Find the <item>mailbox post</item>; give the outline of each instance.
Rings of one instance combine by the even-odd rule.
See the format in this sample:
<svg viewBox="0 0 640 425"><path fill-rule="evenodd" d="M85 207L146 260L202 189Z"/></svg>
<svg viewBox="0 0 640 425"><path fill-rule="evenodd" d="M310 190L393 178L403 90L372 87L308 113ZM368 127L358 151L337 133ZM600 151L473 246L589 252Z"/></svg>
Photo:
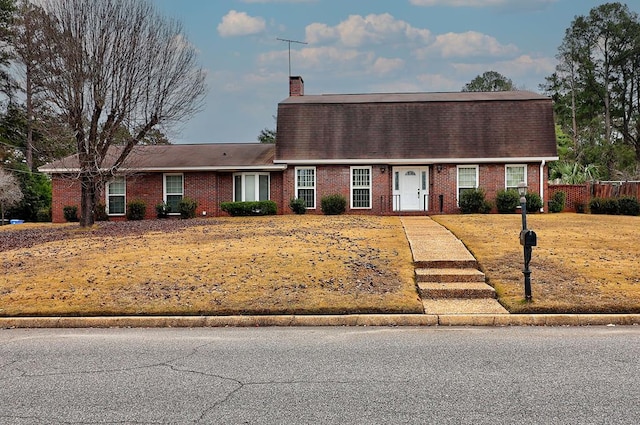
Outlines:
<svg viewBox="0 0 640 425"><path fill-rule="evenodd" d="M537 245L537 236L535 232L527 228L526 205L526 199L527 185L524 181L518 184L518 191L520 195L520 199L522 218L522 230L520 234L520 242L524 250L524 268L523 270L524 280L525 300L528 302L532 301L531 285L529 264L531 259L532 251L532 247Z"/></svg>

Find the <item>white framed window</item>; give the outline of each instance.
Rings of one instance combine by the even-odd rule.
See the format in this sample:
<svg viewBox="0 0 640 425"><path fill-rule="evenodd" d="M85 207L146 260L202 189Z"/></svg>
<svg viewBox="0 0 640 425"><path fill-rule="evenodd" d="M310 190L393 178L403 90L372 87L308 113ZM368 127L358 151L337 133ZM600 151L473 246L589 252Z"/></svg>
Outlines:
<svg viewBox="0 0 640 425"><path fill-rule="evenodd" d="M296 198L303 199L305 202L307 209L316 209L316 167L295 167L295 188Z"/></svg>
<svg viewBox="0 0 640 425"><path fill-rule="evenodd" d="M108 215L124 215L126 206L126 182L124 177L117 177L106 184L106 211Z"/></svg>
<svg viewBox="0 0 640 425"><path fill-rule="evenodd" d="M234 199L236 202L255 201L262 201L270 199L270 173L247 172L243 173L234 173Z"/></svg>
<svg viewBox="0 0 640 425"><path fill-rule="evenodd" d="M351 208L356 209L369 209L373 206L371 204L372 192L372 184L371 179L372 171L372 167L351 167Z"/></svg>
<svg viewBox="0 0 640 425"><path fill-rule="evenodd" d="M479 174L479 167L476 165L465 165L457 167L457 197L458 203L460 199L462 194L466 191L478 188Z"/></svg>
<svg viewBox="0 0 640 425"><path fill-rule="evenodd" d="M505 166L505 187L508 191L510 189L517 190L520 182L527 182L526 165L518 164L510 164Z"/></svg>
<svg viewBox="0 0 640 425"><path fill-rule="evenodd" d="M163 189L163 199L170 209L170 214L179 214L179 204L184 195L184 178L183 174L164 174Z"/></svg>

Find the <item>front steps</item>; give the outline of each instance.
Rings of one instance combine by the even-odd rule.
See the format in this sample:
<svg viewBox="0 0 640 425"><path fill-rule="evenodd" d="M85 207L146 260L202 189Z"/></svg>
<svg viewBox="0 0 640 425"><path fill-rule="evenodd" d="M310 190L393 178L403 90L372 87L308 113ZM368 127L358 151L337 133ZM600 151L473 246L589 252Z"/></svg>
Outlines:
<svg viewBox="0 0 640 425"><path fill-rule="evenodd" d="M431 262L429 268L419 267L415 269L416 281L426 314L507 314L506 310L497 302L494 288L486 283L484 273L474 268L470 268L463 265L458 268L451 268L449 262Z"/></svg>
<svg viewBox="0 0 640 425"><path fill-rule="evenodd" d="M445 228L428 217L401 217L403 226L412 251L416 282L426 314L509 314L497 301L495 291L486 281L484 273L478 270L477 261L461 241Z"/></svg>

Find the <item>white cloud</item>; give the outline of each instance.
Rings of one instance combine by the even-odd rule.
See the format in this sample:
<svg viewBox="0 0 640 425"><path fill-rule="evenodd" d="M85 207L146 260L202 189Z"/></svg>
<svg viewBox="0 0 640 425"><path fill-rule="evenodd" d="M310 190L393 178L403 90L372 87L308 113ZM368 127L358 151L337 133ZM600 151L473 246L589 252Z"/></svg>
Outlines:
<svg viewBox="0 0 640 425"><path fill-rule="evenodd" d="M416 6L421 6L430 7L437 6L460 7L475 7L479 8L486 7L501 7L515 10L520 9L532 10L533 9L540 9L558 0L410 0L410 3Z"/></svg>
<svg viewBox="0 0 640 425"><path fill-rule="evenodd" d="M385 75L397 70L404 68L405 61L401 59L397 58L388 58L379 57L375 61L372 66L372 70L375 74L380 75Z"/></svg>
<svg viewBox="0 0 640 425"><path fill-rule="evenodd" d="M405 21L396 19L390 14L378 14L371 14L366 16L356 15L350 15L347 19L332 27L322 23L312 23L306 27L306 42L313 43L333 42L339 40L341 44L350 47L359 47L365 45L409 41L428 42L431 33L425 29L415 28Z"/></svg>
<svg viewBox="0 0 640 425"><path fill-rule="evenodd" d="M256 34L264 31L266 27L266 23L264 19L260 17L252 17L244 12L239 12L232 10L222 18L222 22L218 25L217 30L222 37L242 36Z"/></svg>
<svg viewBox="0 0 640 425"><path fill-rule="evenodd" d="M485 56L496 57L513 55L518 52L518 48L514 44L501 45L495 37L473 31L462 33L449 33L436 36L435 42L426 47L416 49L414 53L418 59L422 59L434 55L438 55L445 58L466 57L476 57Z"/></svg>

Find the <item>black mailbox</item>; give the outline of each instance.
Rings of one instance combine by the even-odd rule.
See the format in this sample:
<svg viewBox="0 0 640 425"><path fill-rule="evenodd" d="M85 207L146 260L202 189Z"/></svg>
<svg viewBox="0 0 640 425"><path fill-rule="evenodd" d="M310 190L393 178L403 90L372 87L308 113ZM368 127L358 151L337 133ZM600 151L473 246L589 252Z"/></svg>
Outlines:
<svg viewBox="0 0 640 425"><path fill-rule="evenodd" d="M526 246L537 246L537 237L536 233L532 230L531 230L526 229L521 231L520 236L520 241L521 245Z"/></svg>

